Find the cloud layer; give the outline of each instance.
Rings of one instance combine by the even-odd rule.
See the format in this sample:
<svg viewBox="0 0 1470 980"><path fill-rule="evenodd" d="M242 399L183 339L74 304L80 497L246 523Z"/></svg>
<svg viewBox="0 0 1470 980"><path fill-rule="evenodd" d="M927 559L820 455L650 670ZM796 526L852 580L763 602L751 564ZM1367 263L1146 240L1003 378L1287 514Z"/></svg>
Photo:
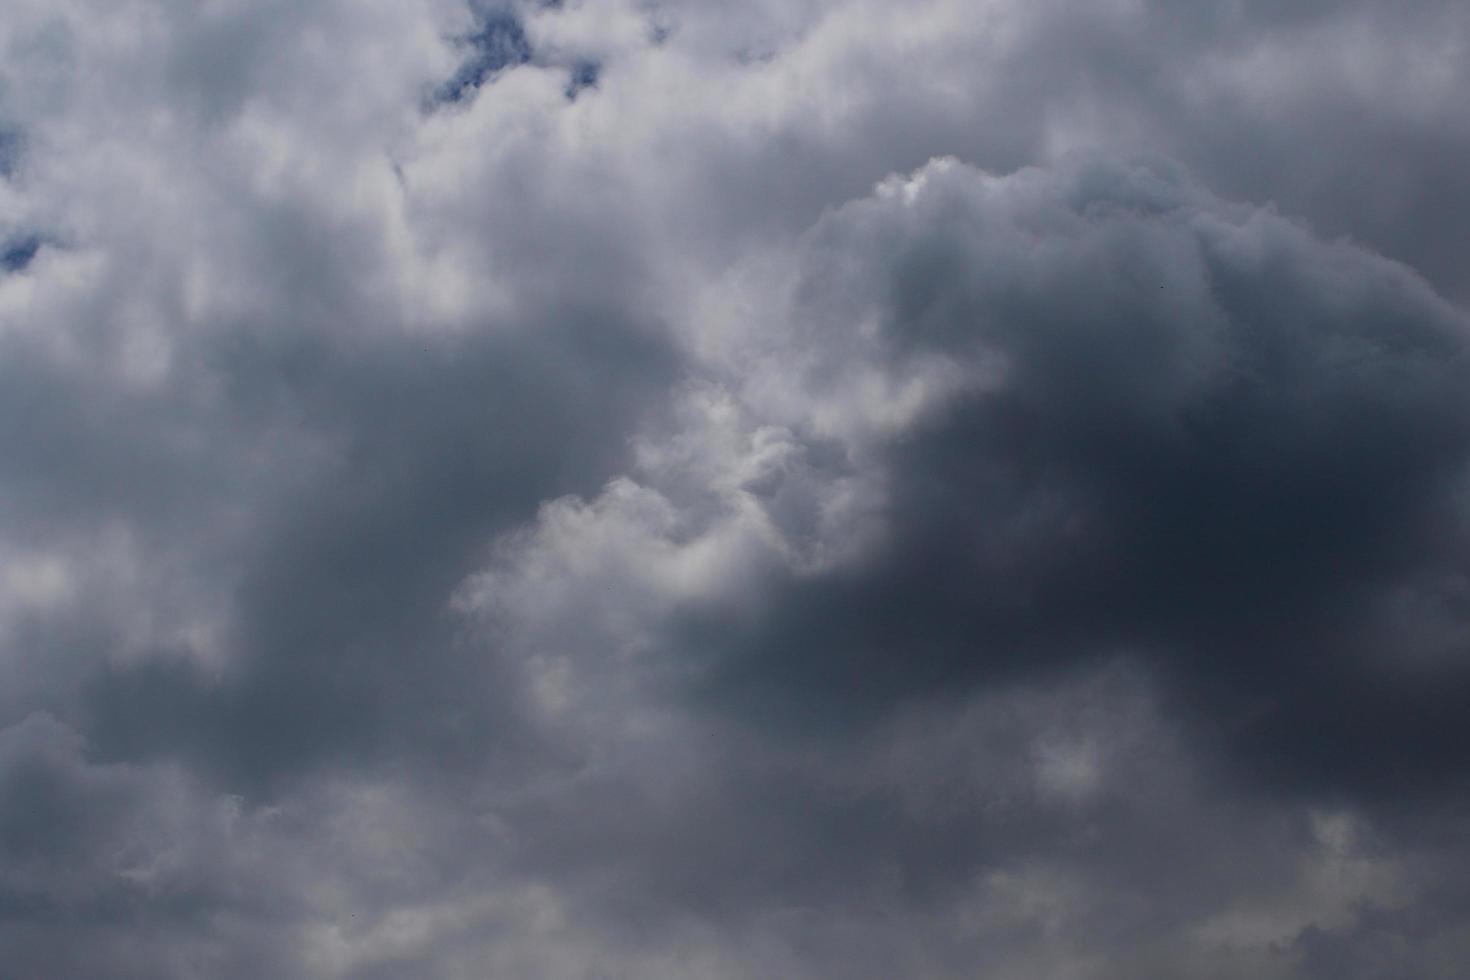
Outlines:
<svg viewBox="0 0 1470 980"><path fill-rule="evenodd" d="M702 2L15 2L0 27L0 952L17 976L178 977L1456 977L1470 951L1465 745L1470 744L1470 320L1462 172L1470 162L1464 5L1343 3Z"/></svg>

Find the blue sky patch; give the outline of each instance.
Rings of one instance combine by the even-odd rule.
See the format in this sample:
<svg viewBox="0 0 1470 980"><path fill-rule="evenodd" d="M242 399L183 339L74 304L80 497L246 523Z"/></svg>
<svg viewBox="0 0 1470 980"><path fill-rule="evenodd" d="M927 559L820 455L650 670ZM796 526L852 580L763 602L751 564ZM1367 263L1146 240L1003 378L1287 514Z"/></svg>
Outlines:
<svg viewBox="0 0 1470 980"><path fill-rule="evenodd" d="M0 243L0 270L10 273L23 271L31 263L42 244L41 237L31 234L7 239Z"/></svg>
<svg viewBox="0 0 1470 980"><path fill-rule="evenodd" d="M531 60L533 52L521 22L511 11L501 9L487 12L479 28L462 40L469 50L468 57L452 78L442 85L435 95L434 103L458 103L468 100L487 81L505 69L527 63Z"/></svg>
<svg viewBox="0 0 1470 980"><path fill-rule="evenodd" d="M581 60L573 63L568 84L566 88L566 95L569 100L574 100L581 91L588 88L596 88L599 80L601 68L599 63L589 60Z"/></svg>

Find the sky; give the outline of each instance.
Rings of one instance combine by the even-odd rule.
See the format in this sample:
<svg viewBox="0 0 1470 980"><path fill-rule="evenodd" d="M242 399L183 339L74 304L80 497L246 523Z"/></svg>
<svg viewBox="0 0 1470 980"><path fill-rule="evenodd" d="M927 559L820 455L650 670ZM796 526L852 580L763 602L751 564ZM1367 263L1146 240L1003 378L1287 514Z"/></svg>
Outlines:
<svg viewBox="0 0 1470 980"><path fill-rule="evenodd" d="M0 24L0 973L8 979L842 980L1451 980L1470 962L1470 31L1470 6L1455 0L79 0L4 0Z"/></svg>

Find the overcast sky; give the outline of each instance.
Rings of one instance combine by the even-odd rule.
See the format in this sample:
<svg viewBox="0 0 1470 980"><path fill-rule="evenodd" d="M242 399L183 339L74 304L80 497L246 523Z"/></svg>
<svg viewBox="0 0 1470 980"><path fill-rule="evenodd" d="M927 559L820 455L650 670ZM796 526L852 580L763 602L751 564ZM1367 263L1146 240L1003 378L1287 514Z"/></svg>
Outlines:
<svg viewBox="0 0 1470 980"><path fill-rule="evenodd" d="M1449 0L0 0L0 974L8 980L423 978L430 980L1455 980L1470 957L1470 4Z"/></svg>

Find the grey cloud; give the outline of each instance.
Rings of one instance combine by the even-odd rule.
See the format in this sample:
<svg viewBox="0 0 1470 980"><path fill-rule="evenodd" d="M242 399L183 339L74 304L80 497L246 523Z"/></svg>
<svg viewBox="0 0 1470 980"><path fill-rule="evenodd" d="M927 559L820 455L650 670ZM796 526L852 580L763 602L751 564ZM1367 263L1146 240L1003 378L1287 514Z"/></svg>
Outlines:
<svg viewBox="0 0 1470 980"><path fill-rule="evenodd" d="M17 1L0 29L0 961L21 975L124 977L1178 977L1456 976L1465 953L1463 752L1467 681L1465 246L1464 9L1453 3L972 3L359 0L283 4Z"/></svg>
<svg viewBox="0 0 1470 980"><path fill-rule="evenodd" d="M0 844L7 868L0 880L0 939L6 950L7 968L23 975L51 973L128 977L187 974L222 966L227 958L246 968L272 969L273 952L265 948L248 955L243 948L226 956L208 947L207 936L237 906L224 875L247 865L243 847L228 859L224 848L244 843L230 840L228 831L237 816L233 803L200 799L176 773L125 766L98 766L86 760L82 737L50 716L34 715L0 732ZM237 910L258 915L266 909L243 904ZM74 942L79 928L88 941Z"/></svg>
<svg viewBox="0 0 1470 980"><path fill-rule="evenodd" d="M23 145L23 141L20 134L0 124L0 176L9 178L13 176L18 165Z"/></svg>
<svg viewBox="0 0 1470 980"><path fill-rule="evenodd" d="M937 403L924 419L875 451L888 471L890 543L858 568L783 582L763 612L695 630L690 642L737 646L723 671L771 685L770 698L802 690L793 710L806 717L809 701L881 705L919 691L942 691L1119 649L1147 651L1192 702L1260 763L1333 788L1436 788L1458 771L1466 675L1463 657L1440 662L1431 679L1402 674L1399 662L1414 659L1413 637L1374 636L1372 648L1360 643L1375 596L1459 573L1470 415L1465 400L1466 318L1410 273L1345 244L1323 244L1272 212L1227 207L1172 177L1087 162L1056 173L985 179L960 166L931 168L902 190L834 213L811 235L797 328L820 353L818 372L798 381L819 405L851 373L871 366L900 380L924 352L976 366L999 361L1000 379ZM869 320L879 324L871 341L853 328Z"/></svg>
<svg viewBox="0 0 1470 980"><path fill-rule="evenodd" d="M315 351L296 378L279 378L291 422L337 448L309 474L293 474L250 542L237 542L227 645L247 657L220 675L190 662L112 668L89 697L99 743L124 758L180 751L222 771L221 785L234 791L257 791L277 776L312 767L318 756L378 755L393 748L478 756L470 730L482 730L499 707L480 667L457 648L443 598L470 569L488 535L530 514L542 497L590 487L623 456L618 435L636 414L639 396L667 368L657 346L609 323L568 321L523 344L469 343L427 352L414 342ZM239 362L238 371L282 370L269 352L267 363ZM257 391L263 377L244 384Z"/></svg>

